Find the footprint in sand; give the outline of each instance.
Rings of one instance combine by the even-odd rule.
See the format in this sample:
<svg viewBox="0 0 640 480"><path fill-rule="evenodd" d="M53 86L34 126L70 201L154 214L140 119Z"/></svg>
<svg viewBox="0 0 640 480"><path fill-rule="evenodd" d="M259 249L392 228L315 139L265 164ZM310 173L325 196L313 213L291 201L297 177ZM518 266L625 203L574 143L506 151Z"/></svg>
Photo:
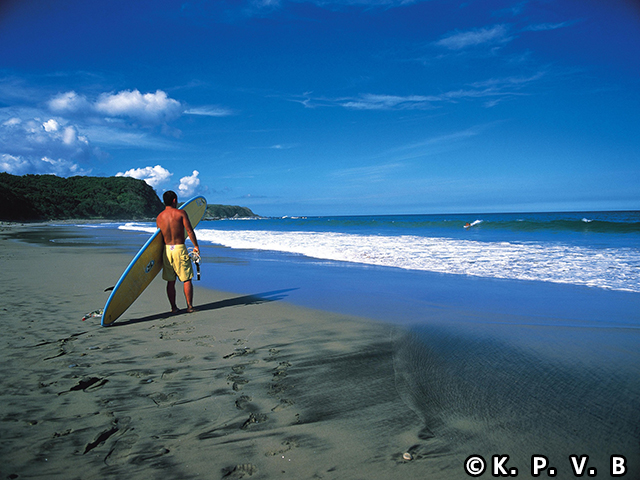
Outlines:
<svg viewBox="0 0 640 480"><path fill-rule="evenodd" d="M245 410L249 405L251 401L252 403L252 397L246 396L247 395L242 395L236 400L235 405L239 410Z"/></svg>
<svg viewBox="0 0 640 480"><path fill-rule="evenodd" d="M161 352L155 355L154 358L164 358L172 356L176 355L175 354L175 353L168 351L163 351L165 352Z"/></svg>
<svg viewBox="0 0 640 480"><path fill-rule="evenodd" d="M131 370L126 372L129 376L143 379L152 375L154 373L150 370Z"/></svg>
<svg viewBox="0 0 640 480"><path fill-rule="evenodd" d="M168 369L164 371L161 376L161 379L166 380L167 380L171 379L175 377L179 371L180 370L174 369Z"/></svg>
<svg viewBox="0 0 640 480"><path fill-rule="evenodd" d="M268 418L267 415L258 413L258 414L251 413L248 420L244 422L244 423L240 428L244 430L248 428L251 424L257 423L261 423L266 422Z"/></svg>
<svg viewBox="0 0 640 480"><path fill-rule="evenodd" d="M170 453L170 450L164 447L160 446L154 450L146 452L141 453L134 456L130 456L128 463L139 465L143 464L149 460L160 457Z"/></svg>
<svg viewBox="0 0 640 480"><path fill-rule="evenodd" d="M233 479L231 480L241 479L247 475L251 476L256 473L257 473L258 469L255 465L251 464L243 464L223 469L223 479Z"/></svg>
<svg viewBox="0 0 640 480"><path fill-rule="evenodd" d="M273 412L277 412L285 409L295 404L296 403L292 400L286 399L281 399L279 404L272 408L271 411Z"/></svg>
<svg viewBox="0 0 640 480"><path fill-rule="evenodd" d="M277 450L266 452L265 455L266 457L272 456L281 455L293 449L298 447L299 445L297 441L293 439L284 440L281 444L284 448Z"/></svg>
<svg viewBox="0 0 640 480"><path fill-rule="evenodd" d="M232 383L232 388L234 391L238 391L242 389L242 385L249 383L249 382L250 381L243 377L239 376L240 375L229 374L227 377L227 381L228 383Z"/></svg>
<svg viewBox="0 0 640 480"><path fill-rule="evenodd" d="M106 430L100 433L93 442L88 443L85 447L83 454L85 454L97 447L108 440L111 436L118 432L118 427L113 427L108 430Z"/></svg>
<svg viewBox="0 0 640 480"><path fill-rule="evenodd" d="M280 362L280 364L274 369L273 378L274 376L274 381L276 381L287 376L287 371L288 369L291 365L291 363L284 361L286 362Z"/></svg>
<svg viewBox="0 0 640 480"><path fill-rule="evenodd" d="M105 464L111 466L118 465L122 465L128 462L132 448L140 437L134 433L127 433L117 440L110 451L104 459Z"/></svg>
<svg viewBox="0 0 640 480"><path fill-rule="evenodd" d="M270 350L269 348L269 357L265 358L264 360L268 362L275 361L277 360L280 352L281 351L275 348L271 348Z"/></svg>
<svg viewBox="0 0 640 480"><path fill-rule="evenodd" d="M109 380L96 377L92 377L81 381L67 391L59 392L58 395L62 395L70 392L77 391L91 391L96 390L100 388L106 384Z"/></svg>
<svg viewBox="0 0 640 480"><path fill-rule="evenodd" d="M288 374L287 370L291 367L291 363L284 361L286 362L280 362L278 366L273 369L273 374L272 383L269 385L267 394L275 397L281 400L283 400L282 396L285 391L289 390L290 386L284 384L282 381Z"/></svg>
<svg viewBox="0 0 640 480"><path fill-rule="evenodd" d="M171 406L180 399L180 395L176 392L172 392L168 394L165 394L161 392L157 392L147 396L159 407L164 407Z"/></svg>
<svg viewBox="0 0 640 480"><path fill-rule="evenodd" d="M237 349L233 352L227 355L223 356L223 360L224 359L232 358L238 356L243 356L256 353L255 350L251 349L247 347L243 347L245 348L241 348Z"/></svg>

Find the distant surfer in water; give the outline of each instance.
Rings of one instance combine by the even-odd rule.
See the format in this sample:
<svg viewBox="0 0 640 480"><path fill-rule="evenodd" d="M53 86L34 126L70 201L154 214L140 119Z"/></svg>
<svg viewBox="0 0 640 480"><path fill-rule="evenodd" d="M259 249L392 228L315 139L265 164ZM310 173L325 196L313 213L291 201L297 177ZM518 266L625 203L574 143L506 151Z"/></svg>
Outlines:
<svg viewBox="0 0 640 480"><path fill-rule="evenodd" d="M165 210L158 215L156 222L157 226L161 231L165 246L163 257L163 279L167 281L167 294L171 307L171 312L176 314L179 310L176 304L176 294L175 283L177 277L183 282L185 299L187 304L187 311L190 313L195 311L193 304L193 288L192 284L193 272L191 261L185 243L185 232L191 240L194 246L193 251L199 254L199 248L195 234L186 212L177 208L177 194L172 191L166 191L163 195Z"/></svg>
<svg viewBox="0 0 640 480"><path fill-rule="evenodd" d="M464 226L465 229L469 229L469 228L477 225L483 222L481 221L483 220L475 220L474 222L470 223L467 222Z"/></svg>

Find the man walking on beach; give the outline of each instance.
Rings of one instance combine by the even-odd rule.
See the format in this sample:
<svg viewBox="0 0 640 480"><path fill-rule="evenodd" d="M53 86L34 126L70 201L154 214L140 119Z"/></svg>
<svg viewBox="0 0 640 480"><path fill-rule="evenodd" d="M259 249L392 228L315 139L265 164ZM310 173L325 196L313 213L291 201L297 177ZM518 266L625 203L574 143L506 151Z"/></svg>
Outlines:
<svg viewBox="0 0 640 480"><path fill-rule="evenodd" d="M194 246L194 252L199 254L199 248L195 234L186 212L177 208L177 194L172 191L166 191L163 195L165 210L158 215L156 222L157 226L161 231L164 240L165 248L163 258L163 279L167 281L167 295L171 305L171 312L176 314L179 310L176 304L176 291L175 287L176 277L183 281L185 299L187 303L187 310L190 314L195 311L193 307L193 288L192 284L193 272L191 261L185 243L185 232L191 240Z"/></svg>

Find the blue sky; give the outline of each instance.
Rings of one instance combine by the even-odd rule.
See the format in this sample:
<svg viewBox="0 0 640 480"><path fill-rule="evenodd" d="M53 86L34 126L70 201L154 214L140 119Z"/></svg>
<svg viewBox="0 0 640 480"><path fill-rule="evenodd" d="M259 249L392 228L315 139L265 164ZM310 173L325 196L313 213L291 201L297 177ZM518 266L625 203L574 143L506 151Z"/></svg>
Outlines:
<svg viewBox="0 0 640 480"><path fill-rule="evenodd" d="M59 175L128 175L146 179L159 193L174 188L181 198L203 193L211 203L244 205L263 215L307 215L640 209L640 3L636 0L413 0L208 0L167 1L8 0L0 3L0 170L15 174L52 173Z"/></svg>

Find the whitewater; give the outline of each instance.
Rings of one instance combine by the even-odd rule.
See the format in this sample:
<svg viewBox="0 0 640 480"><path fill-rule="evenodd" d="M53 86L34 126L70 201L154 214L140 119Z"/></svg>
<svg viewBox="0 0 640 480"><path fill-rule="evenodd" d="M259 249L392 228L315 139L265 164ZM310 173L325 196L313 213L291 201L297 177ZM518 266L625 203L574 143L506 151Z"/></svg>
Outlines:
<svg viewBox="0 0 640 480"><path fill-rule="evenodd" d="M344 262L420 271L491 278L561 283L640 293L640 224L637 212L600 212L568 214L488 214L466 226L462 216L427 216L326 217L261 219L248 221L220 221L202 222L196 231L199 241L233 249L277 252L291 256L302 256L327 261ZM119 227L125 230L155 231L151 224L129 223Z"/></svg>

